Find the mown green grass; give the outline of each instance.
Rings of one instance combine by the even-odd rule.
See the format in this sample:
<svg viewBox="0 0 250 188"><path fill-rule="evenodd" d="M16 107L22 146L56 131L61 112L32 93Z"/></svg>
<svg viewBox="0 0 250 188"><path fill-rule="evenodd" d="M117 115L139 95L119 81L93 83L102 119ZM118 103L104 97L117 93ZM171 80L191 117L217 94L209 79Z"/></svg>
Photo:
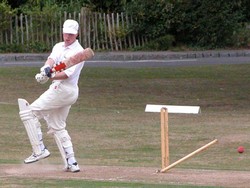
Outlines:
<svg viewBox="0 0 250 188"><path fill-rule="evenodd" d="M204 152L177 166L177 168L236 170L250 170L250 139L249 135L250 129L250 83L250 65L216 65L211 66L205 66L166 68L118 69L106 68L84 68L79 83L80 91L79 99L72 107L67 123L67 127L73 141L78 162L82 165L139 166L146 166L159 168L161 164L160 143L160 115L156 113L148 113L144 112L146 104L187 105L201 105L201 115L169 114L170 163L174 162L216 138L219 142ZM31 153L31 149L24 128L18 114L17 98L24 98L30 102L34 101L50 84L41 85L35 82L34 75L40 68L20 67L0 68L0 115L1 136L0 143L0 164L18 164ZM49 157L50 163L61 164L61 159L53 139L46 132L46 126L43 121L44 139L53 156ZM147 187L147 185L140 185L115 183L107 186L111 187ZM239 145L243 145L246 149L245 153L241 155L236 152ZM57 184L52 179L50 184ZM86 187L91 187L86 181Z"/></svg>
<svg viewBox="0 0 250 188"><path fill-rule="evenodd" d="M44 180L25 178L18 178L14 177L16 178L2 178L0 184L1 187L8 187L29 188L39 187L48 188L66 187L97 188L105 188L109 187L116 188L127 188L131 187L136 188L166 188L166 185L162 184L137 183L131 182L109 182L99 181L77 180L62 180L48 179ZM192 188L195 186L186 185L167 185L167 188ZM194 187L197 188L211 188L213 187L207 186L196 186Z"/></svg>

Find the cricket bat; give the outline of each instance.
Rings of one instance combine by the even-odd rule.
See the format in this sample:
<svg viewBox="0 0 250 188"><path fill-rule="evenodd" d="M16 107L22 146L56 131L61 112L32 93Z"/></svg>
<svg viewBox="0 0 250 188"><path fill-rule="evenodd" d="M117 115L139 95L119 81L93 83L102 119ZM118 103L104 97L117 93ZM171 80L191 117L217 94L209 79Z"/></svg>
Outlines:
<svg viewBox="0 0 250 188"><path fill-rule="evenodd" d="M94 53L92 49L91 48L87 48L83 50L68 58L64 60L52 68L51 69L50 71L51 73L61 71L69 68L83 61L91 59L94 55Z"/></svg>

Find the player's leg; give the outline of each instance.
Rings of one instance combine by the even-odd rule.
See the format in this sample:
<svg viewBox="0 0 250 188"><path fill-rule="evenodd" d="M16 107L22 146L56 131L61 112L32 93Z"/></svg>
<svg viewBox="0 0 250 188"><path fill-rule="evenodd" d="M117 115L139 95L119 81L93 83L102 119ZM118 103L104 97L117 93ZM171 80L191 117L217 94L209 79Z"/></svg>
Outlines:
<svg viewBox="0 0 250 188"><path fill-rule="evenodd" d="M33 152L32 151L32 155L24 160L24 163L32 163L45 158L49 156L50 154L49 152L44 145L43 142L42 138L41 125L37 118L35 117L30 108L29 104L26 100L22 99L18 99L19 109L20 110L19 114L22 121L24 125L31 144Z"/></svg>
<svg viewBox="0 0 250 188"><path fill-rule="evenodd" d="M76 172L80 171L79 167L76 161L74 156L73 145L67 131L65 130L66 126L66 120L71 106L76 100L78 96L78 88L64 85L65 84L55 82L51 85L49 89L45 92L35 101L31 105L32 111L36 114L43 114L43 116L48 125L49 133L52 133L54 137L65 164L65 168L69 171Z"/></svg>
<svg viewBox="0 0 250 188"><path fill-rule="evenodd" d="M64 148L61 141L59 135L54 132L50 130L53 135L54 138L57 145L63 161L64 165L64 169L68 169L68 164L66 154L64 150Z"/></svg>
<svg viewBox="0 0 250 188"><path fill-rule="evenodd" d="M66 172L67 171L74 172L79 172L80 170L79 166L75 158L75 156L72 142L67 130L65 130L66 126L66 120L69 112L70 106L60 108L51 112L48 118L46 118L46 121L48 125L49 129L49 133L52 133L58 147L64 163Z"/></svg>
<svg viewBox="0 0 250 188"><path fill-rule="evenodd" d="M79 172L80 170L79 166L75 158L74 154L73 145L71 141L71 138L68 133L67 130L62 130L60 131L55 131L53 134L54 138L56 142L62 157L63 161L65 165L64 170L66 171L75 172Z"/></svg>

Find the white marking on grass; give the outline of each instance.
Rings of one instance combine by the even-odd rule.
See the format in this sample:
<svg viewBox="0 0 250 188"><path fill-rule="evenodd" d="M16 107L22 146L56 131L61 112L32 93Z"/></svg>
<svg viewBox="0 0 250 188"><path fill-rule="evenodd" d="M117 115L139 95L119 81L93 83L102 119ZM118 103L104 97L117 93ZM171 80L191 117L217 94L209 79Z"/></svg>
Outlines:
<svg viewBox="0 0 250 188"><path fill-rule="evenodd" d="M17 104L6 102L1 102L0 100L0 104L5 105L17 105Z"/></svg>

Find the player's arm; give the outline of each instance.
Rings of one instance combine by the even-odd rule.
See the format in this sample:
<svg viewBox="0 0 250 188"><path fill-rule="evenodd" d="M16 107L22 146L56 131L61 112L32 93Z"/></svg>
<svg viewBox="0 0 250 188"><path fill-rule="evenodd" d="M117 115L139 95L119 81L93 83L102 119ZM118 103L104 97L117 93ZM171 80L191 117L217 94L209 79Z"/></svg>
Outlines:
<svg viewBox="0 0 250 188"><path fill-rule="evenodd" d="M37 82L41 83L42 84L46 83L49 79L54 80L64 80L68 78L68 75L64 72L51 73L49 72L50 76L48 78L47 74L49 73L45 73L51 70L52 69L48 66L50 65L45 63L45 69L40 73L36 74L35 79L36 77ZM49 62L51 62L50 60Z"/></svg>
<svg viewBox="0 0 250 188"><path fill-rule="evenodd" d="M58 64L52 67L46 67L45 72L48 77L52 77L50 76L55 72L59 72L63 70L67 69L73 66L86 60L87 60L91 59L94 55L94 53L92 49L91 48L87 48L83 50L68 58L64 60Z"/></svg>
<svg viewBox="0 0 250 188"><path fill-rule="evenodd" d="M64 72L58 72L52 77L49 78L52 80L64 80L68 78L68 75Z"/></svg>
<svg viewBox="0 0 250 188"><path fill-rule="evenodd" d="M45 62L43 67L40 68L40 73L39 73L35 75L35 80L36 78L37 82L42 84L46 83L49 79L50 78L46 75L46 71L48 70L51 70L51 66L52 68L54 64L54 60L50 58L48 58L46 62Z"/></svg>
<svg viewBox="0 0 250 188"><path fill-rule="evenodd" d="M41 73L42 72L45 71L46 68L49 67L47 68L52 68L55 63L53 59L49 58L48 58L46 62L45 62L43 67L40 68Z"/></svg>

